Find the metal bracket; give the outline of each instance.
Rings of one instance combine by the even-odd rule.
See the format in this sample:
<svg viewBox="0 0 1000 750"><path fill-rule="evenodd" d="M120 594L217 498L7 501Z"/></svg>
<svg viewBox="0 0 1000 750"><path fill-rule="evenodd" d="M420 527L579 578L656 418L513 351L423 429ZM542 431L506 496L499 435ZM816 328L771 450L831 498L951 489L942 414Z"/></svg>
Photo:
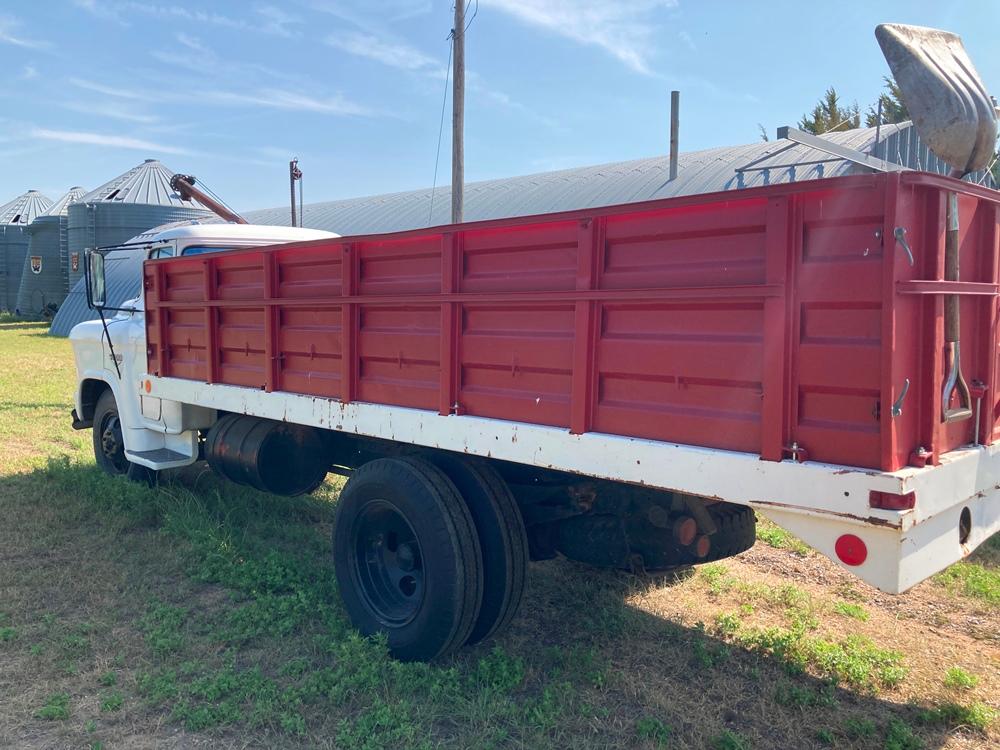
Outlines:
<svg viewBox="0 0 1000 750"><path fill-rule="evenodd" d="M902 415L902 404L906 396L907 396L910 385L909 378L905 379L900 393L896 400L891 407L891 417L898 417Z"/></svg>
<svg viewBox="0 0 1000 750"><path fill-rule="evenodd" d="M907 255L910 266L914 266L915 261L914 256L910 248L906 239L906 229L903 227L896 227L894 230L893 235L897 243L901 245Z"/></svg>

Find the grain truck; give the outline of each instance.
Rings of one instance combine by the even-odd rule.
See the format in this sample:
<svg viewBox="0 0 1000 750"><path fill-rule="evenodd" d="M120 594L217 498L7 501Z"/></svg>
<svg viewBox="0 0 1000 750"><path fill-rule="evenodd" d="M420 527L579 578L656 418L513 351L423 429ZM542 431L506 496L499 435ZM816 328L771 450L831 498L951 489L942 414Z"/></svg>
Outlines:
<svg viewBox="0 0 1000 750"><path fill-rule="evenodd" d="M187 229L193 255L155 234L145 240L141 297L107 310L103 250L87 259L88 294L103 319L78 325L71 334L79 377L73 426L92 429L96 462L106 471L152 482L158 472L203 460L232 481L284 496L312 492L331 471L348 477L337 503L332 542L334 572L347 614L362 633L384 632L397 658L424 661L491 637L511 621L522 598L529 561L560 555L600 567L652 572L721 559L751 547L759 512L871 585L898 594L962 558L1000 528L1000 320L1000 192L933 173L892 169L873 173L599 208L361 236L331 236L240 248L226 237L264 235L265 229L229 224Z"/></svg>

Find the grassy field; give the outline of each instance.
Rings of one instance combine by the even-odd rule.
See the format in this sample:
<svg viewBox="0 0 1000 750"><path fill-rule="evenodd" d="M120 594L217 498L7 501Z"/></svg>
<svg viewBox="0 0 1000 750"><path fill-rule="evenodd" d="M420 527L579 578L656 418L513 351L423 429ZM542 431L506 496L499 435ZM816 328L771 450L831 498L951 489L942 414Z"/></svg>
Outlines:
<svg viewBox="0 0 1000 750"><path fill-rule="evenodd" d="M596 571L563 560L532 564L526 601L508 634L441 663L404 665L388 660L383 643L357 637L341 610L329 561L330 522L340 483L332 480L311 498L280 499L225 485L197 465L152 490L101 475L93 464L89 431L73 432L68 424L74 375L68 341L48 337L42 324L0 324L0 748L464 747L683 748L714 750L841 748L896 750L1000 747L1000 543L996 538L970 559L901 597L886 596L852 578L776 527L765 525L754 550L677 578L651 580Z"/></svg>

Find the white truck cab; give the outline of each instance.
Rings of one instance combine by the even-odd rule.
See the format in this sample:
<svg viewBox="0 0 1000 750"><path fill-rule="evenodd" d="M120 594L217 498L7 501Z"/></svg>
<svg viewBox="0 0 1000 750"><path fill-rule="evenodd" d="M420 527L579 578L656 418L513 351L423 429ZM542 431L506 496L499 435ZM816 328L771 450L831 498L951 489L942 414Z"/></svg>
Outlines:
<svg viewBox="0 0 1000 750"><path fill-rule="evenodd" d="M96 458L105 470L140 478L149 471L184 466L197 461L199 429L212 425L216 412L196 406L167 402L143 392L147 365L143 294L120 304L111 317L79 323L70 333L78 375L73 423L77 429L93 427ZM336 237L334 233L303 228L229 223L213 219L178 222L150 229L119 246L99 249L109 260L139 253L144 259L178 256ZM137 290L140 285L141 273L135 280Z"/></svg>

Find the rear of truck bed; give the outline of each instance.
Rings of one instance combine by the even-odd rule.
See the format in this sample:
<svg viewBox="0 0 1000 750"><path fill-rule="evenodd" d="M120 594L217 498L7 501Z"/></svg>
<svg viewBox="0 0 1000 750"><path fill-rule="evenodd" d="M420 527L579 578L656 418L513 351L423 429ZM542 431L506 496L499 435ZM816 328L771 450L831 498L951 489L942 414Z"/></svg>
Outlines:
<svg viewBox="0 0 1000 750"><path fill-rule="evenodd" d="M145 400L259 417L752 506L881 589L900 592L960 558L1000 528L1000 484L997 310L1000 193L925 173L907 172L846 177L614 207L149 261L144 266L147 374L133 385ZM977 397L974 417L944 423L942 390L947 374L942 320L946 293L961 298L961 366ZM947 194L958 194L961 281L943 281ZM184 421L184 408L150 408L167 435L205 426Z"/></svg>

